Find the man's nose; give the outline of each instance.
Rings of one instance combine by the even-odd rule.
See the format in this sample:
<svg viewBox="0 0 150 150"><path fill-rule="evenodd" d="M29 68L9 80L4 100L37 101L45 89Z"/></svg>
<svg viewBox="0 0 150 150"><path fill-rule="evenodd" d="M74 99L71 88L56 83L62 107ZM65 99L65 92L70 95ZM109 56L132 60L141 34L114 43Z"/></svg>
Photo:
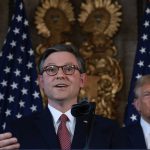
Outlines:
<svg viewBox="0 0 150 150"><path fill-rule="evenodd" d="M64 73L62 68L59 68L57 74L57 76L65 76L65 73Z"/></svg>

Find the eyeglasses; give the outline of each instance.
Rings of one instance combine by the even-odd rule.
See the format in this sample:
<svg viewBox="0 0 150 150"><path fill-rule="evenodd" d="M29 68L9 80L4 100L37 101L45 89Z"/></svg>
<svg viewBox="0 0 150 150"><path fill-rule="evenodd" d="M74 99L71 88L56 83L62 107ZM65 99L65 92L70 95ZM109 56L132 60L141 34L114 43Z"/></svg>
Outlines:
<svg viewBox="0 0 150 150"><path fill-rule="evenodd" d="M43 71L41 73L42 75L45 71L49 76L53 76L57 74L59 70L60 67L65 75L70 75L74 74L75 70L79 70L77 71L81 72L79 68L77 66L73 65L69 65L59 66L54 65L51 65L44 67Z"/></svg>

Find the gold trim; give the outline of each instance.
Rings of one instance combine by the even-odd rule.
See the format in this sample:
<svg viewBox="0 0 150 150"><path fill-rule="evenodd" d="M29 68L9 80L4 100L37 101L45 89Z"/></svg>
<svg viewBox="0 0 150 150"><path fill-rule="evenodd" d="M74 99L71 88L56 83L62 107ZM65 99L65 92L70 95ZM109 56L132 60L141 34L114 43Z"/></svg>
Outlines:
<svg viewBox="0 0 150 150"><path fill-rule="evenodd" d="M83 25L84 27L84 22L85 24L87 20L90 15L95 11L100 11L100 14L104 15L105 18L102 18L103 26L107 25L106 26L106 29L104 30L104 34L110 37L111 37L117 32L118 28L120 25L121 19L120 17L122 14L121 10L120 12L121 7L122 6L117 3L119 2L112 3L112 1L110 0L86 0L86 3L82 3L81 8L81 12L78 19L82 26ZM106 19L108 20L106 23ZM99 19L101 19L100 17ZM102 24L101 25L102 27Z"/></svg>
<svg viewBox="0 0 150 150"><path fill-rule="evenodd" d="M35 19L36 29L38 30L38 34L42 35L43 37L47 38L51 36L51 30L48 28L44 19L45 16L48 11L48 10L53 9L58 9L62 11L66 16L69 22L71 22L75 20L74 17L73 8L71 4L68 0L44 0L41 2L41 6L38 6L36 11L35 12Z"/></svg>

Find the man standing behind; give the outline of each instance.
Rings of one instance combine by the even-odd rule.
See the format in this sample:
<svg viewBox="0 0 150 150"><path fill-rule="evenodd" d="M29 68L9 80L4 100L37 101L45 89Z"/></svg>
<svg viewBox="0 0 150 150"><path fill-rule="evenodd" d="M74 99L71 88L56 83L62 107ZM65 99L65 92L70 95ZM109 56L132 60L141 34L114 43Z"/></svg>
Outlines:
<svg viewBox="0 0 150 150"><path fill-rule="evenodd" d="M86 143L87 131L87 123L86 116L76 117L72 116L71 111L72 105L77 104L78 100L79 90L83 87L85 82L86 76L85 64L83 59L80 55L77 49L70 45L65 45L61 44L48 48L41 57L39 64L39 80L40 86L44 91L48 98L48 105L45 110L41 113L34 114L26 118L21 119L14 121L11 125L11 129L12 135L9 133L0 134L0 146L2 149L6 148L11 149L15 148L28 149L60 149L64 150L75 149L83 149ZM106 149L110 148L111 144L112 135L115 130L117 126L114 122L108 119L95 115L95 121L93 127L91 139L89 146L90 149Z"/></svg>
<svg viewBox="0 0 150 150"><path fill-rule="evenodd" d="M134 91L135 95L134 105L140 114L141 117L139 122L133 125L127 126L120 129L116 135L116 138L113 138L113 147L121 149L121 148L126 149L150 149L150 75L144 75L146 76L142 76L139 80L138 78L137 82L136 82Z"/></svg>

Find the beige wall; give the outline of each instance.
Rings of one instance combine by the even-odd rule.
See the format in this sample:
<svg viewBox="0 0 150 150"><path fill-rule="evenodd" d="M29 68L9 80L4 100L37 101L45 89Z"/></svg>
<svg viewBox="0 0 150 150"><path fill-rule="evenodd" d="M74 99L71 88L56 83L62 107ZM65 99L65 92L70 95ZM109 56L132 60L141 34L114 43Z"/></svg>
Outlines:
<svg viewBox="0 0 150 150"><path fill-rule="evenodd" d="M128 94L130 86L130 82L132 74L132 70L136 48L137 42L137 13L136 0L126 1L128 0L120 0L121 5L122 3L123 9L123 21L119 32L115 39L117 47L118 47L119 57L123 71L124 77L124 85L122 90L120 94L120 100L118 101L121 101L120 104L119 110L121 118L122 120L126 103L127 103Z"/></svg>

